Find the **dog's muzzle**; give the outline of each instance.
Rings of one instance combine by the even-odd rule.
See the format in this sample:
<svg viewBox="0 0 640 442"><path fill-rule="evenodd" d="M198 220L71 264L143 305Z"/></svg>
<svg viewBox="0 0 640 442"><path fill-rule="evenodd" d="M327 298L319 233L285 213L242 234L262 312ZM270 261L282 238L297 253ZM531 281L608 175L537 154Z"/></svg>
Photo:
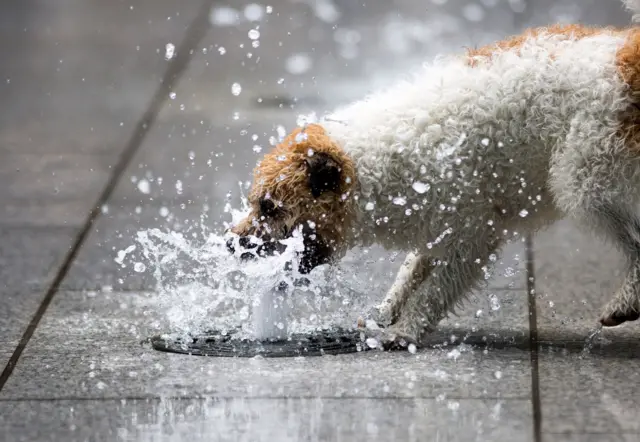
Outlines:
<svg viewBox="0 0 640 442"><path fill-rule="evenodd" d="M307 274L316 267L330 262L332 249L317 234L314 229L307 226L303 226L302 233L303 237L304 251L299 254L298 272L302 274ZM240 258L244 260L272 256L278 253L282 253L286 249L285 245L266 234L260 237L261 243L259 244L252 239L252 236L240 236L237 242L241 250ZM236 244L233 238L227 241L226 246L230 253L236 254Z"/></svg>

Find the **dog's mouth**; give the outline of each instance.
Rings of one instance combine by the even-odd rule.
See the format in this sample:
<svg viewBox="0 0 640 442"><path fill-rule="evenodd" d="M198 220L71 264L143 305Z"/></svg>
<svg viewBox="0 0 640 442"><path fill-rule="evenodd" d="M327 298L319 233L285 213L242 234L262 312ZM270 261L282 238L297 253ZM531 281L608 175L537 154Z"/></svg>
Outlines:
<svg viewBox="0 0 640 442"><path fill-rule="evenodd" d="M268 233L253 235L240 235L237 242L232 238L227 241L227 247L230 253L235 254L237 245L240 249L240 256L241 260L257 259L281 254L286 250L287 246L281 242L281 239L286 239L291 237L293 233L293 229L290 231L285 231L282 238L277 239ZM304 250L298 253L298 271L302 274L307 274L312 271L315 267L331 262L332 248L321 237L315 230L306 223L299 226L299 230L302 236L304 246Z"/></svg>

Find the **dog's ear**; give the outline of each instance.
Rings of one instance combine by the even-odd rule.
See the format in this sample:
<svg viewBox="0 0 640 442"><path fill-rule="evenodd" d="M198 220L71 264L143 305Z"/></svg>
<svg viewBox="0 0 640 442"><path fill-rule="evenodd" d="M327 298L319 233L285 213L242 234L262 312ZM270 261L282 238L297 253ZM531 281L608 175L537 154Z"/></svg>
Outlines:
<svg viewBox="0 0 640 442"><path fill-rule="evenodd" d="M306 159L308 170L308 180L312 195L316 198L320 196L323 192L336 190L340 188L341 170L339 164L328 155L323 153L316 153Z"/></svg>

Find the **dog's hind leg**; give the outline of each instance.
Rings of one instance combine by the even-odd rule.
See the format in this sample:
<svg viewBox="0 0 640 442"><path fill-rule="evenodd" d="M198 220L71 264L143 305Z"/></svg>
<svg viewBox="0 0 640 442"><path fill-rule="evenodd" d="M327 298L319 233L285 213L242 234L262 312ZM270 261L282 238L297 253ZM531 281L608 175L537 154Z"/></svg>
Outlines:
<svg viewBox="0 0 640 442"><path fill-rule="evenodd" d="M601 204L593 208L600 220L600 226L606 230L609 236L613 237L628 259L629 263L629 268L623 283L614 296L605 306L601 314L600 321L604 326L616 326L628 321L640 319L640 220L634 212L621 205L605 204Z"/></svg>
<svg viewBox="0 0 640 442"><path fill-rule="evenodd" d="M553 156L550 171L550 184L558 207L570 216L611 241L626 255L629 267L623 284L603 310L600 322L606 326L614 326L640 317L640 219L633 209L637 199L640 159L637 151L628 147L625 140L618 135L616 122L591 118L587 115L581 115L573 121L565 146Z"/></svg>
<svg viewBox="0 0 640 442"><path fill-rule="evenodd" d="M382 302L372 308L368 315L370 319L374 320L378 325L385 327L396 321L402 307L408 298L410 294L417 290L431 272L433 268L431 260L426 256L417 252L411 252L406 257L398 272L395 280Z"/></svg>

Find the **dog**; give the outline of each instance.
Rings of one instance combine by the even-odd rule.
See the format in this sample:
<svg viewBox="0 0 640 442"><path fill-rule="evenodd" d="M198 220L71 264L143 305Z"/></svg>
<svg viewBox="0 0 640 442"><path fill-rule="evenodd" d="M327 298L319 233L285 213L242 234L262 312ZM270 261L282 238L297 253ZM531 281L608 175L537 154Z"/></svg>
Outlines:
<svg viewBox="0 0 640 442"><path fill-rule="evenodd" d="M616 244L630 261L624 283L605 306L599 319L603 326L614 326L640 318L640 218L634 210L640 196L640 26L640 0L625 0L625 5L635 16L631 26L622 28L561 25L529 29L520 35L460 54L440 58L408 79L295 129L257 163L248 199L252 212L231 229L229 248L276 254L280 240L301 231L305 247L299 262L299 272L305 274L317 266L337 261L352 247L376 244L408 253L386 298L367 315L381 329L383 345L415 345L484 280L483 275L503 245L517 233L532 233L566 216Z"/></svg>

